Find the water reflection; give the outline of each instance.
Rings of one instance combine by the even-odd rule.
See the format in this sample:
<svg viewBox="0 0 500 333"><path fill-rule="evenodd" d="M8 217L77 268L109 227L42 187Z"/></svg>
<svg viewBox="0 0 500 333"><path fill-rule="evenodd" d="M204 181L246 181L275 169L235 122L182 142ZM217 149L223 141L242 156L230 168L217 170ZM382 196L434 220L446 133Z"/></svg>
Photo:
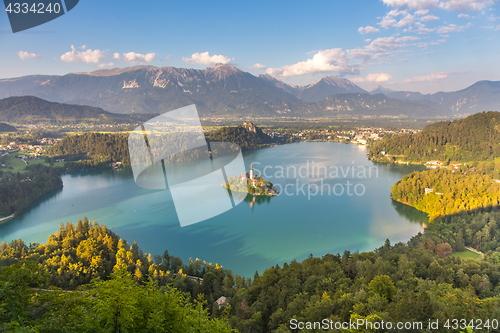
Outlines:
<svg viewBox="0 0 500 333"><path fill-rule="evenodd" d="M428 214L418 210L415 208L405 204L399 202L392 199L392 205L398 214L402 217L406 218L408 221L422 225L425 228L429 220Z"/></svg>
<svg viewBox="0 0 500 333"><path fill-rule="evenodd" d="M250 204L250 208L253 210L255 204L260 205L264 203L270 203L271 201L271 197L269 196L254 196L250 194L248 194L244 199L244 200L242 201L247 202Z"/></svg>

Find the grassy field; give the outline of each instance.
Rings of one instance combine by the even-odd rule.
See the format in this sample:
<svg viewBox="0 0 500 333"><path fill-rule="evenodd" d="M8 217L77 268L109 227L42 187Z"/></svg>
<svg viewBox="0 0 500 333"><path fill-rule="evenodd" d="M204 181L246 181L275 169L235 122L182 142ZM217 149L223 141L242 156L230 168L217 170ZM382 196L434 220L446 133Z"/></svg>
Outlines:
<svg viewBox="0 0 500 333"><path fill-rule="evenodd" d="M453 255L457 256L463 259L469 258L473 259L477 259L481 258L481 255L469 250L465 250L465 251L458 252L454 252Z"/></svg>
<svg viewBox="0 0 500 333"><path fill-rule="evenodd" d="M10 154L5 156L5 169L12 171L23 171L25 168L25 163L20 159L15 158L16 155L17 157L17 153L13 153L15 154Z"/></svg>
<svg viewBox="0 0 500 333"><path fill-rule="evenodd" d="M1 168L6 171L19 172L21 173L26 172L26 163L19 159L15 156L22 155L22 153L17 152L5 156L5 168ZM29 166L30 165L43 164L48 165L43 157L39 159L25 159ZM64 162L57 162L53 165L60 167L64 166Z"/></svg>

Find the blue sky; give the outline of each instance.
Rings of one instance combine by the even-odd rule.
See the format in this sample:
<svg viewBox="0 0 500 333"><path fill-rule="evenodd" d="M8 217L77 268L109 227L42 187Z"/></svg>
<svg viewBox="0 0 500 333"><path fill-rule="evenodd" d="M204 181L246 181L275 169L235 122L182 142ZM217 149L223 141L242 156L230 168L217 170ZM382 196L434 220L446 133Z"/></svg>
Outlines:
<svg viewBox="0 0 500 333"><path fill-rule="evenodd" d="M0 13L0 79L35 74L63 74L75 72L88 72L104 68L125 67L144 64L205 69L216 62L228 63L253 74L270 74L288 83L302 85L310 83L327 75L342 76L368 90L378 84L390 89L417 91L429 93L462 89L480 80L500 80L500 12L497 0L430 0L316 1L312 3L303 1L148 1L82 0L73 10L59 18L38 27L12 34L6 12Z"/></svg>

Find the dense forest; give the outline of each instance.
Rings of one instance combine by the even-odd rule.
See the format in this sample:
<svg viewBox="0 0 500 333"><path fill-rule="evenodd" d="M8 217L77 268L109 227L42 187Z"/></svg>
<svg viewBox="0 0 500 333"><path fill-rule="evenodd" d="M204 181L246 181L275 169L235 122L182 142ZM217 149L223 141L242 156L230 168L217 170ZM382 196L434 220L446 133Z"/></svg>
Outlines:
<svg viewBox="0 0 500 333"><path fill-rule="evenodd" d="M124 134L85 133L77 135L68 135L47 150L47 154L56 157L63 157L69 161L79 161L89 168L99 168L108 167L113 162L121 162L125 165L130 165L130 161L128 149L128 136Z"/></svg>
<svg viewBox="0 0 500 333"><path fill-rule="evenodd" d="M500 255L498 251L500 211L470 213L436 219L425 231L404 244L391 245L389 241L375 251L359 253L328 254L320 258L311 257L301 262L294 261L270 268L248 280L221 267L195 259L186 264L166 251L160 257L142 253L135 242L131 247L107 228L85 218L75 225L68 223L48 239L47 244L24 244L20 239L0 246L0 320L4 327L20 327L29 332L82 332L86 331L135 332L229 332L228 323L240 332L290 332L290 320L318 322L325 318L335 322L362 319L372 322L423 321L424 329L406 330L423 332L429 319L445 323L447 319L465 319L469 327L472 319L481 319L483 323L500 317ZM461 259L451 254L467 245L477 247L488 253L480 259ZM439 331L460 332L466 328L445 329L441 326ZM215 303L221 295L227 299L220 306ZM49 285L78 291L64 292ZM489 332L499 332L498 328L490 328ZM49 292L29 287L54 290Z"/></svg>
<svg viewBox="0 0 500 333"><path fill-rule="evenodd" d="M95 279L88 285L75 292L62 291L58 289L39 289L31 286L46 286L48 273L34 261L26 260L0 270L0 330L10 332L160 332L198 332L229 333L233 331L225 320L210 317L204 307L205 302L200 298L193 301L188 300L182 293L173 288L159 287L157 283L151 280L143 284L138 283L123 267L111 274L108 280Z"/></svg>
<svg viewBox="0 0 500 333"><path fill-rule="evenodd" d="M0 218L6 217L14 213L20 214L26 210L32 202L49 192L55 189L63 186L61 178L49 168L44 167L38 169L36 172L16 173L0 171Z"/></svg>
<svg viewBox="0 0 500 333"><path fill-rule="evenodd" d="M373 144L370 148L369 155L370 159L387 163L387 157L380 152L384 152L392 158L399 158L406 161L421 162L432 160L464 162L475 161L489 161L500 157L500 112L489 111L472 115L466 118L452 121L439 122L425 126L420 133L412 134L405 134L384 139Z"/></svg>
<svg viewBox="0 0 500 333"><path fill-rule="evenodd" d="M425 236L436 244L443 242L450 244L454 251L463 251L465 246L469 246L488 254L493 263L500 265L500 211L497 209L489 209L485 211L478 210L470 212L456 214L439 218L429 225L425 232Z"/></svg>
<svg viewBox="0 0 500 333"><path fill-rule="evenodd" d="M254 132L249 130L243 126L235 126L233 127L224 127L212 132L207 133L206 137L208 141L217 142L231 142L236 144L243 150L252 149L267 145L274 142L269 136L262 132L261 128L255 127L256 131Z"/></svg>
<svg viewBox="0 0 500 333"><path fill-rule="evenodd" d="M83 164L86 168L100 168L107 167L113 162L122 162L124 166L130 166L130 158L128 148L128 135L121 134L85 133L76 135L68 135L47 150L47 154L52 155L54 159L63 158L67 161L78 161ZM235 127L224 127L218 130L206 134L206 138L208 142L229 142L234 143L244 150L251 149L266 145L275 141L268 136L257 127L255 133L242 126ZM166 162L172 161L181 162L185 160L191 160L199 158L200 153L197 149L188 152L174 156L170 159L166 159ZM177 142L169 141L168 136L158 139L165 141L164 145L173 145ZM176 134L177 141L181 137Z"/></svg>
<svg viewBox="0 0 500 333"><path fill-rule="evenodd" d="M16 132L17 130L16 128L8 124L4 123L0 123L0 132Z"/></svg>
<svg viewBox="0 0 500 333"><path fill-rule="evenodd" d="M500 205L500 184L489 176L478 172L469 172L465 175L458 172L453 172L443 169L418 172L414 172L405 176L402 180L395 183L391 190L391 197L392 199L414 207L428 214L431 221L437 217L454 214L465 211L481 209Z"/></svg>

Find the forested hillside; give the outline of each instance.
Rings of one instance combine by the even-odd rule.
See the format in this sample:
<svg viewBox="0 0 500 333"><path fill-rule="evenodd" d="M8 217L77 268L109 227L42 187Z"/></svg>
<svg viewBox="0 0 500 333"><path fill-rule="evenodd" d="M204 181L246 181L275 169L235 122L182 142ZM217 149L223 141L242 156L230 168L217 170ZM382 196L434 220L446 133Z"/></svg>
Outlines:
<svg viewBox="0 0 500 333"><path fill-rule="evenodd" d="M372 160L387 162L387 157L382 152L392 157L396 156L401 160L420 162L432 160L465 162L474 161L487 161L500 157L500 112L491 111L475 114L463 119L451 121L439 122L428 125L420 132L415 134L405 134L384 139L371 145L369 156Z"/></svg>
<svg viewBox="0 0 500 333"><path fill-rule="evenodd" d="M61 178L49 169L44 167L39 170L22 174L9 172L0 171L0 218L6 217L14 213L20 214L26 210L32 202L49 192L55 189L63 186Z"/></svg>
<svg viewBox="0 0 500 333"><path fill-rule="evenodd" d="M72 135L66 136L47 151L50 156L70 156L70 159L77 160L91 167L106 167L113 162L121 162L125 165L130 165L130 161L128 149L128 136L123 134L83 133L85 134Z"/></svg>
<svg viewBox="0 0 500 333"><path fill-rule="evenodd" d="M444 169L438 170L430 170L419 172L414 172L404 177L393 186L391 192L392 199L414 207L428 214L431 221L440 216L455 214L461 212L497 206L500 204L500 184L494 180L489 175L485 175L479 172L470 172L465 174L454 172Z"/></svg>
<svg viewBox="0 0 500 333"><path fill-rule="evenodd" d="M146 114L140 115L121 115L108 112L100 108L82 105L68 104L50 102L33 96L22 96L18 97L11 97L0 100L0 121L18 124L51 124L55 125L78 124L118 124L148 120L155 116Z"/></svg>
<svg viewBox="0 0 500 333"><path fill-rule="evenodd" d="M224 127L212 132L207 133L206 137L208 141L219 142L231 142L236 144L243 150L253 149L263 145L269 144L273 142L273 141L269 136L262 132L261 128L255 127L255 132L248 129L243 126L237 126L233 127Z"/></svg>
<svg viewBox="0 0 500 333"><path fill-rule="evenodd" d="M30 332L84 332L121 327L118 331L151 332L187 332L188 326L196 332L230 332L224 320L207 318L225 318L238 332L290 332L290 319L315 322L326 318L335 322L363 319L373 322L422 321L423 329L409 330L413 332L424 332L428 320L466 319L468 327L472 319L489 320L490 332L498 332L498 326L491 330L492 320L500 317L500 258L497 228L500 218L498 211L464 214L437 220L406 244L399 243L393 246L389 242L372 252L331 254L318 258L311 257L301 262L294 261L270 268L249 280L215 265L195 259L186 264L166 251L162 256L144 255L135 243L131 246L108 229L84 218L75 225L62 225L59 231L50 237L46 245L34 244L26 245L20 240L0 245L0 297L0 322L9 327L19 326ZM481 259L461 259L450 254L455 250L462 250L464 245L476 246L488 253ZM45 288L49 285L70 289L81 286L77 292L42 292L28 288L34 286ZM207 301L206 305L187 303L177 290L188 293L195 300L200 293ZM219 307L214 302L222 295L227 300ZM449 331L458 333L463 328Z"/></svg>
<svg viewBox="0 0 500 333"><path fill-rule="evenodd" d="M76 135L68 135L47 150L47 154L52 156L65 157L67 161L78 161L87 167L92 168L100 168L107 167L113 162L122 162L123 165L130 166L130 160L128 148L128 135L122 134L85 133ZM243 150L255 148L274 142L269 136L262 132L261 128L255 127L255 132L242 126L236 126L234 127L224 127L218 130L206 134L207 141L218 142L231 142L240 146ZM187 157L195 158L196 156L187 155Z"/></svg>
<svg viewBox="0 0 500 333"><path fill-rule="evenodd" d="M4 123L0 123L0 132L16 132L17 130L16 128L8 124Z"/></svg>

